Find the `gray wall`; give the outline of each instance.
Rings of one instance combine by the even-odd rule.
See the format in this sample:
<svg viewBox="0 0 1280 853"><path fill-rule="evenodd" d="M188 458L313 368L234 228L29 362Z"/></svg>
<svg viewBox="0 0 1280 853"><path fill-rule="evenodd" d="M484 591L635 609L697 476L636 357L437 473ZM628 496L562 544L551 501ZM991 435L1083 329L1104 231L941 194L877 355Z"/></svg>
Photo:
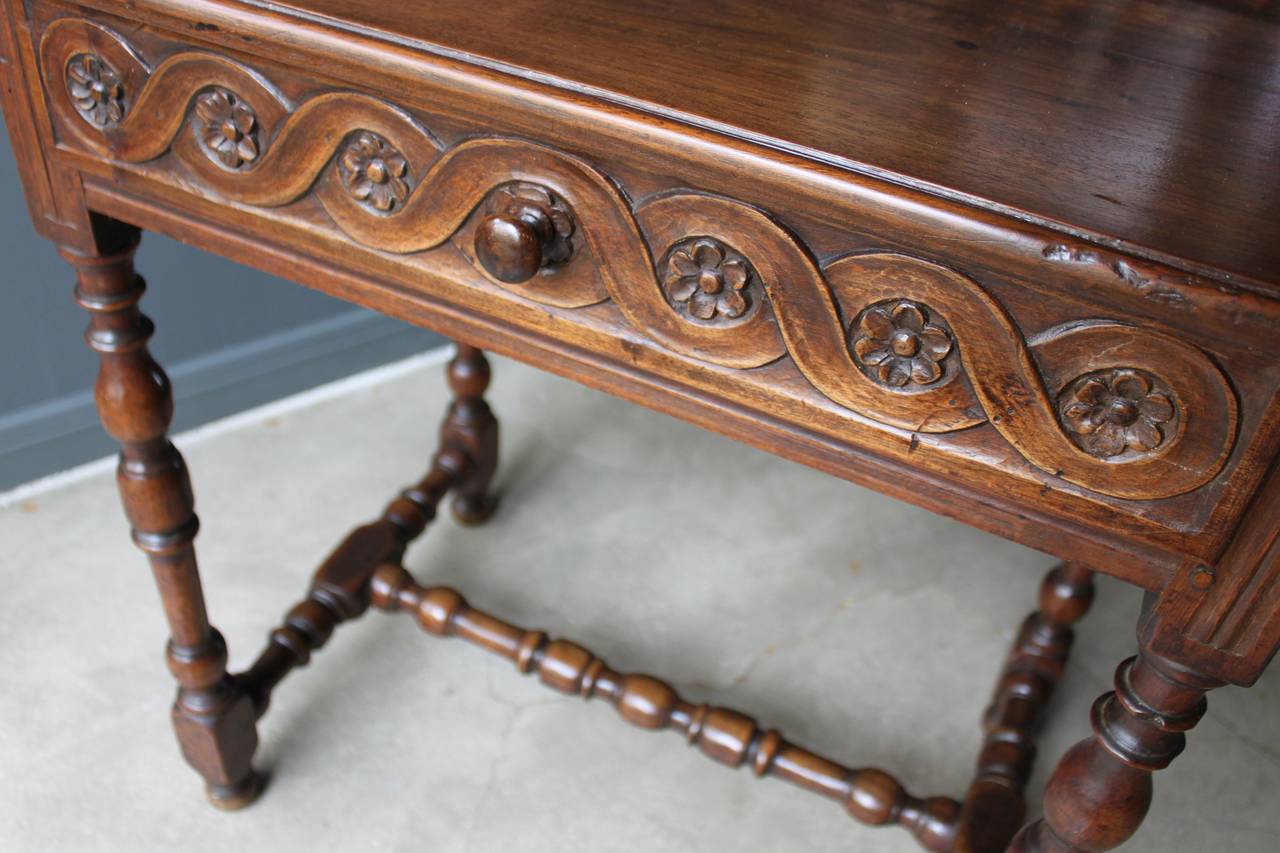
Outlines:
<svg viewBox="0 0 1280 853"><path fill-rule="evenodd" d="M156 235L145 235L137 263L149 286L143 309L157 322L152 349L173 380L177 407L175 429L183 429L438 345L442 340L427 332L260 273ZM91 392L97 357L81 342L87 316L71 300L72 274L51 245L35 234L30 224L7 135L0 124L0 490L113 452L113 445L97 423Z"/></svg>

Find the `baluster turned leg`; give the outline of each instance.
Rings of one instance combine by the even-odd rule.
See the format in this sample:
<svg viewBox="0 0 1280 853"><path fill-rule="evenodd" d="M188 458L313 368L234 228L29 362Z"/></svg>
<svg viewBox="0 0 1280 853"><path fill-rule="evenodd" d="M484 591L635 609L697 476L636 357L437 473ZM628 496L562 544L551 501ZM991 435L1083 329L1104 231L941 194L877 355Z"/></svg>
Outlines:
<svg viewBox="0 0 1280 853"><path fill-rule="evenodd" d="M481 349L458 342L456 355L448 365L447 376L454 398L441 429L441 449L453 448L461 451L473 462L467 474L458 485L452 506L455 518L464 525L475 525L484 522L492 513L495 503L488 490L497 465L498 449L498 423L483 396L491 377L490 366Z"/></svg>
<svg viewBox="0 0 1280 853"><path fill-rule="evenodd" d="M1115 690L1100 697L1092 709L1093 736L1076 744L1064 754L1046 786L1043 818L1022 829L1009 847L1010 853L1094 853L1113 849L1128 840L1139 827L1149 808L1153 792L1152 773L1169 765L1185 746L1185 733L1197 723L1206 709L1205 693L1219 684L1199 677L1144 649L1138 656L1122 663L1115 674Z"/></svg>
<svg viewBox="0 0 1280 853"><path fill-rule="evenodd" d="M140 232L121 223L99 219L97 253L84 254L64 249L61 255L77 269L76 298L91 316L85 340L101 355L95 395L103 426L121 445L117 481L135 544L148 555L172 635L167 650L168 666L180 686L171 716L185 759L205 778L211 800L222 808L238 808L252 801L261 786L250 762L257 743L254 710L248 698L226 672L227 652L222 636L208 622L193 546L198 524L185 462L165 435L173 412L168 378L146 349L154 326L137 308L145 283L134 273L132 260Z"/></svg>
<svg viewBox="0 0 1280 853"><path fill-rule="evenodd" d="M985 738L977 764L977 774L966 796L954 853L995 853L1003 850L1023 823L1025 808L1023 792L1035 758L1034 731L1068 660L1073 638L1073 625L1085 615L1094 597L1093 571L1078 563L1065 563L1048 572L1039 590L1039 608L1024 621L1009 653L984 719Z"/></svg>

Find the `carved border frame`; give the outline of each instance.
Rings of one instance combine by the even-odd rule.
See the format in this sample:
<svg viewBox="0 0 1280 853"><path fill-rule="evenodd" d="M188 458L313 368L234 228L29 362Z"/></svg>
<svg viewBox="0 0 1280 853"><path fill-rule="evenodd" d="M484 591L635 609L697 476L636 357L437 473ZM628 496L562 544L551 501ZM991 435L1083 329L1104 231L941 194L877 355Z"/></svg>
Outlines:
<svg viewBox="0 0 1280 853"><path fill-rule="evenodd" d="M313 192L340 230L362 245L399 255L428 251L451 240L496 187L492 175L547 186L574 212L587 248L561 270L514 287L526 299L562 307L583 307L609 299L635 329L676 353L724 367L750 370L788 356L811 384L831 401L881 423L922 433L954 431L989 422L1026 460L1049 474L1112 497L1147 500L1187 493L1208 481L1223 467L1235 441L1237 406L1231 387L1213 361L1194 347L1168 335L1098 318L1081 318L1025 340L997 300L972 278L927 260L886 252L852 255L821 266L798 238L767 213L738 201L697 193L669 194L633 208L608 177L583 161L534 142L502 138L471 139L446 149L406 111L365 95L330 91L293 104L256 71L224 57L197 51L177 52L153 69L122 37L100 24L61 18L45 30L40 51L48 90L67 94L53 103L82 145L112 159L143 164L173 150L206 187L244 205L278 208ZM698 234L739 248L760 278L767 306L741 323L693 323L670 303L654 264L676 242ZM865 372L848 320L882 300L909 300L943 320L962 366L963 382L934 382L921 358L917 388L888 387ZM404 167L394 209L378 210L354 193L341 165L369 133ZM83 75L67 76L88 62L108 75L118 108L85 110ZM919 350L921 329L903 327L886 331L901 340L889 347L891 364L912 357ZM1096 400L1063 400L1085 376L1112 376L1089 385ZM339 114L351 129L337 145L322 133ZM1108 436L1107 442L1081 442L1084 429Z"/></svg>

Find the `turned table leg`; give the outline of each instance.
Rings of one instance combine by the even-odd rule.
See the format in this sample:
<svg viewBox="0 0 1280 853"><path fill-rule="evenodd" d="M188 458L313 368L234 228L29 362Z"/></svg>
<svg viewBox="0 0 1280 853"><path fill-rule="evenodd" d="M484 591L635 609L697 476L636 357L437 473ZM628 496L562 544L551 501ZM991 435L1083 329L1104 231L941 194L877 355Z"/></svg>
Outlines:
<svg viewBox="0 0 1280 853"><path fill-rule="evenodd" d="M134 273L132 260L139 236L137 229L100 219L98 251L89 255L63 248L61 255L77 269L76 300L91 313L85 340L100 355L100 369L94 392L103 426L121 445L117 481L135 544L147 554L161 596L171 635L167 650L168 665L179 687L171 718L185 758L205 779L211 801L222 808L237 808L251 802L261 786L250 762L257 743L254 709L248 697L226 671L227 653L223 638L208 622L193 545L198 523L194 513L192 492L184 460L166 436L173 409L169 381L146 347L154 326L137 308L145 283Z"/></svg>
<svg viewBox="0 0 1280 853"><path fill-rule="evenodd" d="M1074 745L1060 760L1046 787L1043 818L1022 829L1010 846L1011 853L1094 853L1113 849L1128 840L1139 827L1149 808L1153 792L1152 773L1169 765L1185 746L1185 733L1197 723L1206 709L1205 693L1219 684L1189 672L1146 649L1120 665L1116 673L1114 690L1097 699L1091 712L1094 735Z"/></svg>
<svg viewBox="0 0 1280 853"><path fill-rule="evenodd" d="M997 683L995 693L984 717L985 738L977 764L977 774L967 794L954 849L955 853L989 853L1003 850L1024 822L1025 808L1023 792L1036 754L1034 733L1057 683L1061 680L1073 641L1073 625L1085 615L1094 597L1093 571L1080 564L1067 562L1052 569L1043 580L1039 594L1039 608L1027 618L1020 629Z"/></svg>
<svg viewBox="0 0 1280 853"><path fill-rule="evenodd" d="M454 397L441 428L441 449L458 449L472 462L467 474L458 485L452 506L455 518L465 525L477 525L488 519L495 506L495 501L489 493L489 486L496 468L498 455L498 423L483 395L488 386L491 375L490 365L481 349L458 342L456 354L447 367L447 378Z"/></svg>

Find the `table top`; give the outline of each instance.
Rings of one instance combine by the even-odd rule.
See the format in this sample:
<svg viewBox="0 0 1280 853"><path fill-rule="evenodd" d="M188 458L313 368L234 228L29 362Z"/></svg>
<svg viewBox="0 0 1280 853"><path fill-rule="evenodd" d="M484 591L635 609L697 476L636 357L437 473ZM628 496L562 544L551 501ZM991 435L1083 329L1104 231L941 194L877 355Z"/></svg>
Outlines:
<svg viewBox="0 0 1280 853"><path fill-rule="evenodd" d="M547 78L833 162L1129 245L1272 284L1280 284L1280 29L1275 11L1249 14L1203 3L1114 0L1015 4L953 0L926 2L741 0L731 4L699 0L507 0L478 12L471 0L294 0L281 6L433 49L464 53L527 76Z"/></svg>

